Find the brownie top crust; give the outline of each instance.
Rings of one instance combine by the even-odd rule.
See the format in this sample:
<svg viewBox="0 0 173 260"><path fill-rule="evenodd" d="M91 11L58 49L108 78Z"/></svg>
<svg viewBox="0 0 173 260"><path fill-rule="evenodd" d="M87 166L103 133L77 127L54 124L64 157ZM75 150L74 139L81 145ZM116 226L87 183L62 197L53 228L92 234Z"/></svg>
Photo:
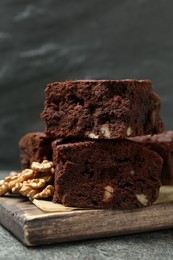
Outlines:
<svg viewBox="0 0 173 260"><path fill-rule="evenodd" d="M86 151L92 151L93 155L95 153L96 158L98 155L94 152L96 148L97 149L104 151L104 155L105 157L106 153L114 157L118 160L122 157L129 158L133 158L134 162L135 161L134 154L139 157L143 156L143 154L147 155L148 159L150 152L154 159L156 159L162 161L162 159L158 156L157 152L150 151L149 149L143 146L142 146L137 142L134 143L132 140L128 139L118 139L114 140L101 140L93 141L95 140L90 140L75 142L63 143L59 143L58 140L53 141L51 145L53 150L57 150L58 152L55 157L55 161L58 161L59 156L62 150L65 155L66 153L66 160L68 161L70 157L71 159L74 157L74 161L76 161L76 157L80 157L79 161L81 160L82 156L86 154ZM73 154L72 150L76 152ZM107 160L109 160L108 157ZM88 155L89 157L89 152Z"/></svg>
<svg viewBox="0 0 173 260"><path fill-rule="evenodd" d="M30 133L26 133L24 136L23 135L19 141L19 146L21 147L26 146L27 143L28 145L28 141L30 141L32 139L41 140L39 139L44 139L48 138L49 139L44 132L28 132Z"/></svg>
<svg viewBox="0 0 173 260"><path fill-rule="evenodd" d="M56 92L58 88L62 95L64 90L64 94L66 94L66 89L73 89L73 91L77 88L84 92L83 94L88 96L88 90L85 94L85 89L92 91L90 92L97 90L97 88L102 88L97 92L101 92L101 89L105 89L106 86L107 90L107 91L112 90L116 91L112 94L117 94L123 90L129 92L130 90L134 90L135 88L139 88L143 89L147 91L151 91L152 89L152 84L150 80L140 80L126 79L122 80L69 80L62 82L57 82L49 83L46 88L45 91L46 95L49 100L53 99L55 98L51 95L53 89Z"/></svg>
<svg viewBox="0 0 173 260"><path fill-rule="evenodd" d="M26 145L29 139L30 140L33 138L38 139L42 138L46 138L46 134L43 132L28 132L30 133L26 133L24 136L23 135L19 141L19 146L22 147Z"/></svg>

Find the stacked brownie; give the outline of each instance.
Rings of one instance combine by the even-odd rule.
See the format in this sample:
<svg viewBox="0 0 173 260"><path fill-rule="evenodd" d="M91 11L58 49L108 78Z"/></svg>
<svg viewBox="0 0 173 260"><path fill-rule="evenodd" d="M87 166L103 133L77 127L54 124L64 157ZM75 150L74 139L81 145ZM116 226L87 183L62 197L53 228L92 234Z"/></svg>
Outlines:
<svg viewBox="0 0 173 260"><path fill-rule="evenodd" d="M157 199L161 182L161 176L163 161L163 157L157 150L153 149L137 140L132 140L137 136L143 136L157 134L163 132L163 123L159 116L160 100L158 96L153 92L150 80L119 80L115 81L105 80L89 80L84 81L70 81L53 83L48 85L46 89L46 98L42 118L46 124L46 130L41 142L37 143L37 152L43 148L45 155L41 152L39 156L34 155L33 148L28 148L29 152L25 151L27 141L20 141L21 155L23 166L33 160L42 160L46 155L48 159L52 156L55 167L55 190L53 201L60 203L66 206L72 206L92 208L106 208L129 209L138 208L151 205ZM28 138L40 139L39 134L35 137L33 132ZM44 143L49 144L47 148L44 148ZM30 142L29 146L35 144Z"/></svg>

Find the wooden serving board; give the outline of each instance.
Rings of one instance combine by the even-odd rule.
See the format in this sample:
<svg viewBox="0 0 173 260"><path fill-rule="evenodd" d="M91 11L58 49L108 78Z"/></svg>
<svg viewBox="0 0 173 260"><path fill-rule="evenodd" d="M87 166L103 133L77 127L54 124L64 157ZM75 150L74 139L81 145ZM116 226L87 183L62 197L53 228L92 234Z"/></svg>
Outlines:
<svg viewBox="0 0 173 260"><path fill-rule="evenodd" d="M0 223L15 235L21 242L27 246L32 246L45 244L49 244L67 241L86 239L105 237L117 235L149 231L173 227L173 204L171 203L154 205L150 207L136 210L77 210L69 212L54 212L48 213L40 210L28 200L23 198L18 198L0 197Z"/></svg>

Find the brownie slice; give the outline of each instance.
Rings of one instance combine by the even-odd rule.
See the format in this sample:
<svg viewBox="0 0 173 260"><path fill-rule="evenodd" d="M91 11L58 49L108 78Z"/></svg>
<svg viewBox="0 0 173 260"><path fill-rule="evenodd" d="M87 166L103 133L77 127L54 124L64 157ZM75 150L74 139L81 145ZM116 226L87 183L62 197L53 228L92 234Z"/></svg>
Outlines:
<svg viewBox="0 0 173 260"><path fill-rule="evenodd" d="M143 144L150 149L158 153L163 159L163 167L161 176L161 180L163 185L173 185L173 131L166 131L168 132L164 132L164 133L151 136L143 136L131 138L132 141L138 142Z"/></svg>
<svg viewBox="0 0 173 260"><path fill-rule="evenodd" d="M35 161L40 162L43 160L52 160L52 153L51 142L54 140L51 138L46 136L44 133L40 132L37 132L33 133L28 133L21 138L19 142L20 155L21 165L22 169L29 168L32 162Z"/></svg>
<svg viewBox="0 0 173 260"><path fill-rule="evenodd" d="M55 138L66 138L73 137L77 138L106 139L125 138L131 136L159 133L163 131L163 124L159 116L160 102L160 98L152 90L152 83L148 80L77 80L75 81L56 82L48 85L45 91L46 93L46 98L44 106L44 110L41 116L46 124L46 134Z"/></svg>
<svg viewBox="0 0 173 260"><path fill-rule="evenodd" d="M127 140L102 140L81 142L77 143L63 144L59 145L55 140L52 144L53 152L53 161L56 166L55 173L55 191L53 199L53 203L61 203L66 206L72 206L90 208L100 208L133 209L151 205L158 197L160 185L160 177L162 168L163 160L156 152L152 151L140 144Z"/></svg>

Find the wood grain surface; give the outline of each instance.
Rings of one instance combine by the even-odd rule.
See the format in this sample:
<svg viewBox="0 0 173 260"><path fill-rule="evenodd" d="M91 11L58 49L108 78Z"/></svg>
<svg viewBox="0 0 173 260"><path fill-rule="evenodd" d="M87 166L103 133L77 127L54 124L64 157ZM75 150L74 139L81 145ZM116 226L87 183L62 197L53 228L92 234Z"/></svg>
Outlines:
<svg viewBox="0 0 173 260"><path fill-rule="evenodd" d="M105 237L124 234L144 232L149 231L163 229L173 227L173 204L170 203L154 205L150 207L136 210L78 210L70 212L53 212L49 213L41 211L29 201L23 198L17 198L9 199L9 197L2 197L0 200L0 223L15 235L21 242L27 246L31 246L77 240Z"/></svg>

